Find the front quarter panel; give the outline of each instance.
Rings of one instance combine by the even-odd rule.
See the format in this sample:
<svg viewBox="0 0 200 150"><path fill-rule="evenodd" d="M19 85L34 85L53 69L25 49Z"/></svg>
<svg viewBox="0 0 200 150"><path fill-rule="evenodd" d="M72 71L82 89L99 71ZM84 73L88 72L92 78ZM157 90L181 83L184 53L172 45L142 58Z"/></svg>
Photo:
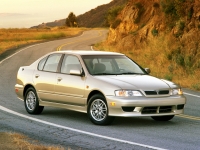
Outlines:
<svg viewBox="0 0 200 150"><path fill-rule="evenodd" d="M114 91L118 89L121 89L121 87L117 86L117 85L106 82L94 77L89 75L86 80L86 91L85 96L88 97L88 96L90 93L90 92L94 91L98 91L102 93L105 97L108 96L113 96L115 95Z"/></svg>

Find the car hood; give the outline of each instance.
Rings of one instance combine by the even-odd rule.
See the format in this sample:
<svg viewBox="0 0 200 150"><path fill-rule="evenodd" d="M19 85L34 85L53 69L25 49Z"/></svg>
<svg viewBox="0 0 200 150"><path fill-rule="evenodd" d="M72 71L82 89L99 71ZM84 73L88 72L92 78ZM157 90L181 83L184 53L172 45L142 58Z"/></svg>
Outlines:
<svg viewBox="0 0 200 150"><path fill-rule="evenodd" d="M169 84L168 84L164 81L155 77L154 77L147 75L118 75L114 76L95 76L95 78L96 78L103 81L107 82L111 84L113 84L123 89L148 90L168 89L170 88Z"/></svg>

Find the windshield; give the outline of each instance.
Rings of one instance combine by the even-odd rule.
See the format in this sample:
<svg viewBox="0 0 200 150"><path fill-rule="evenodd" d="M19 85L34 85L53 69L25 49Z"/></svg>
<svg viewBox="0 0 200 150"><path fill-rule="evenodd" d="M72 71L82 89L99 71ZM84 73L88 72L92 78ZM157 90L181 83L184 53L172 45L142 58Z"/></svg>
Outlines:
<svg viewBox="0 0 200 150"><path fill-rule="evenodd" d="M82 57L84 62L88 70L91 75L116 75L133 74L146 74L146 73L143 69L130 59L127 57L123 55L85 55L83 56Z"/></svg>

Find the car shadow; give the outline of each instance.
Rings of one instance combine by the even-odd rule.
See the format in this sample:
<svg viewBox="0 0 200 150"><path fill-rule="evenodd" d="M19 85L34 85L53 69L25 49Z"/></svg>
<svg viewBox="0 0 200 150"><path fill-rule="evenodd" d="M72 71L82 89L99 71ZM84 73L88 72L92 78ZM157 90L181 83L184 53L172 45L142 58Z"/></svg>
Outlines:
<svg viewBox="0 0 200 150"><path fill-rule="evenodd" d="M150 117L116 117L111 125L112 126L116 126L120 127L122 126L128 128L140 126L138 127L148 127L152 126L153 127L158 126L162 127L163 126L173 126L180 125L181 123L181 122L176 120L176 117L169 121L156 121L154 120ZM82 113L65 109L57 108L52 108L46 107L42 113L41 115L44 117L51 118L56 118L56 120L62 120L63 122L63 119L67 121L68 122L73 122L75 121L83 125L93 125L90 121L86 113Z"/></svg>

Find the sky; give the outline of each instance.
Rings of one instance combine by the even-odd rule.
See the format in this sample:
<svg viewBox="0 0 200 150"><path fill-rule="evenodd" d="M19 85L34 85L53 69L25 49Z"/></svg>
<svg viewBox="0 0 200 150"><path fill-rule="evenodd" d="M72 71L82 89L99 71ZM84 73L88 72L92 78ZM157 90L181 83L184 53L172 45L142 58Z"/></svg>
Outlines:
<svg viewBox="0 0 200 150"><path fill-rule="evenodd" d="M109 3L112 0L0 0L0 28L27 28L44 23L62 19L67 18L68 14L72 12L77 16L97 7L97 6Z"/></svg>

